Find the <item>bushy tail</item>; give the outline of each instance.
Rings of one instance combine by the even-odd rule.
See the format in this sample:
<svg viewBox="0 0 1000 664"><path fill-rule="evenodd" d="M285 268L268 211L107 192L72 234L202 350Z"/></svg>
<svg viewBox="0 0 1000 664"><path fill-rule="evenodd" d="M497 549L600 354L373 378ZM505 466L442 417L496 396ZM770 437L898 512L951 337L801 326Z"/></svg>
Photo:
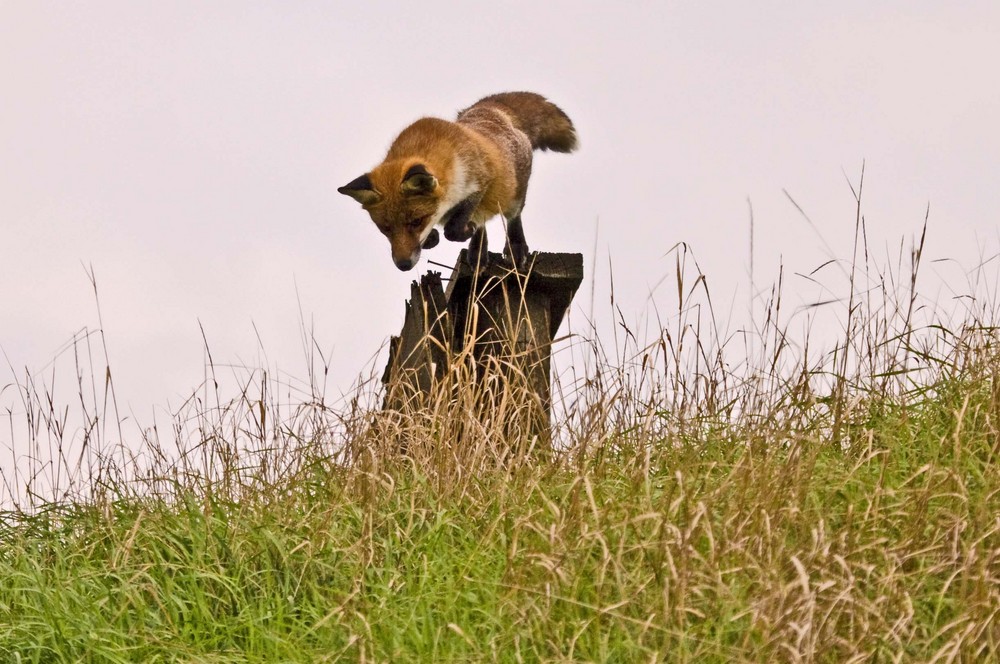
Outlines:
<svg viewBox="0 0 1000 664"><path fill-rule="evenodd" d="M496 94L483 98L469 109L481 106L499 106L512 117L518 128L528 136L534 149L562 152L572 152L577 146L577 139L575 129L570 119L561 109L538 94L527 92L510 92Z"/></svg>

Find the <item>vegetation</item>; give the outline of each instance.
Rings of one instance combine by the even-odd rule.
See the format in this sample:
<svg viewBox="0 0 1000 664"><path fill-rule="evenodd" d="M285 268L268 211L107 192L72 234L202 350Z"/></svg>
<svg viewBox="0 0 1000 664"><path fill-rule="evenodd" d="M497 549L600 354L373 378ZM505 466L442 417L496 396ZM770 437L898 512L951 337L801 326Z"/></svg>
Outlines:
<svg viewBox="0 0 1000 664"><path fill-rule="evenodd" d="M677 249L677 311L643 344L625 327L613 349L575 337L557 355L555 451L544 452L510 425L524 400L514 380L487 400L468 375L461 357L435 393L402 413L377 412L377 393L364 383L349 402L332 407L317 393L290 409L276 399L274 379L251 372L236 400L212 402L210 389L178 415L168 436L153 428L131 447L115 444L97 415L88 415L86 450L67 462L55 408L43 388L19 384L37 450L58 449L27 494L8 481L13 507L0 515L0 659L16 662L631 661L752 662L988 661L1000 659L1000 360L990 301L971 300L958 323L946 321L916 293L923 240L912 250L906 276L856 260L843 268L849 290L838 302L832 353L813 354L808 343L795 344L775 285L753 332L723 337L716 330L705 283L682 246ZM84 410L104 415L106 402Z"/></svg>

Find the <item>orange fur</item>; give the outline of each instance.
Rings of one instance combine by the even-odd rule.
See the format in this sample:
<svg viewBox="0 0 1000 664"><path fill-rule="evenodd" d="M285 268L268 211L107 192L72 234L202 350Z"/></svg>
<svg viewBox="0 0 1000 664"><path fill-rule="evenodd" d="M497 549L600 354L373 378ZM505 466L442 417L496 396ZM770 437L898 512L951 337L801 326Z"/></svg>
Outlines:
<svg viewBox="0 0 1000 664"><path fill-rule="evenodd" d="M435 225L444 226L446 239L461 241L468 239L477 228L499 213L519 224L531 169L532 149L549 149L568 152L576 147L575 131L569 118L556 106L534 93L519 92L494 95L485 98L460 113L454 122L433 118L422 118L405 128L392 144L383 162L369 172L337 190L358 200L390 242L393 260L401 270L411 269L419 258L421 248L436 243Z"/></svg>

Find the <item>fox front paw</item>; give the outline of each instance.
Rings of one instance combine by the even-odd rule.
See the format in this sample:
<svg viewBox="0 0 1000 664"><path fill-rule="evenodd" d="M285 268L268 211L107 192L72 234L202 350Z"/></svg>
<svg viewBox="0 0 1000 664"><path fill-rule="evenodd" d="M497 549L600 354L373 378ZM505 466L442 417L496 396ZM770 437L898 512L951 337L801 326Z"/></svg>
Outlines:
<svg viewBox="0 0 1000 664"><path fill-rule="evenodd" d="M477 228L470 222L461 225L449 223L445 226L444 231L445 238L450 241L457 242L463 242L470 239Z"/></svg>
<svg viewBox="0 0 1000 664"><path fill-rule="evenodd" d="M438 231L436 228L431 230L427 237L423 242L421 246L422 249L430 249L438 245L440 240L440 236Z"/></svg>

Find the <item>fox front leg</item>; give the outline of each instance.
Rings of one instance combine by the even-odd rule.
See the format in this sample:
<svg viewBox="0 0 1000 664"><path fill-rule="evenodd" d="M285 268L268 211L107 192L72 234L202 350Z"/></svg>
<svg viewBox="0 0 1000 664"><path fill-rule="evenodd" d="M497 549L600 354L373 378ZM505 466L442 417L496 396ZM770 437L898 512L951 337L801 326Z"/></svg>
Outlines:
<svg viewBox="0 0 1000 664"><path fill-rule="evenodd" d="M483 194L477 193L461 201L444 215L444 237L450 241L463 242L472 237L476 229L471 220L471 216L481 201Z"/></svg>
<svg viewBox="0 0 1000 664"><path fill-rule="evenodd" d="M485 266L488 261L488 242L485 224L475 227L470 241L466 256L468 263L473 267L478 269Z"/></svg>

